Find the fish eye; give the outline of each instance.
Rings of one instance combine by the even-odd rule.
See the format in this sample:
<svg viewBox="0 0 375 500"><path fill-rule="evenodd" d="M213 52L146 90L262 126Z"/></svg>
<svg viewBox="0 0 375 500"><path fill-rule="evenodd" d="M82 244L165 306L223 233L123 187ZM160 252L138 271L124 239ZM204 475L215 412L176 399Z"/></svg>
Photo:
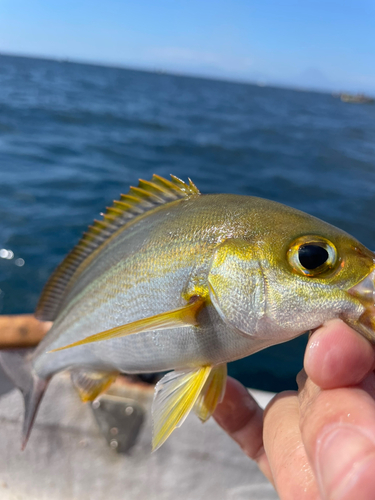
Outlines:
<svg viewBox="0 0 375 500"><path fill-rule="evenodd" d="M324 264L328 259L329 255L326 249L318 245L309 244L299 246L298 255L299 261L303 268L310 270L313 270Z"/></svg>
<svg viewBox="0 0 375 500"><path fill-rule="evenodd" d="M334 267L337 261L337 251L334 245L328 240L319 236L305 236L299 238L293 242L288 251L288 260L294 271L309 277L314 277L330 270Z"/></svg>

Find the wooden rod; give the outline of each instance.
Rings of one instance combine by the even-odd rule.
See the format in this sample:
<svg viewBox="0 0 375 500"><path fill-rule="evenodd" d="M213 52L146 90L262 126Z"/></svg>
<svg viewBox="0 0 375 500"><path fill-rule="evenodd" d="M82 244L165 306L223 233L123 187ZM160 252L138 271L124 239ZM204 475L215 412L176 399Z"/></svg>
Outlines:
<svg viewBox="0 0 375 500"><path fill-rule="evenodd" d="M26 314L22 315L0 315L0 349L9 348L17 348L32 347L37 345L51 327L52 322L42 322L38 320L31 314Z"/></svg>

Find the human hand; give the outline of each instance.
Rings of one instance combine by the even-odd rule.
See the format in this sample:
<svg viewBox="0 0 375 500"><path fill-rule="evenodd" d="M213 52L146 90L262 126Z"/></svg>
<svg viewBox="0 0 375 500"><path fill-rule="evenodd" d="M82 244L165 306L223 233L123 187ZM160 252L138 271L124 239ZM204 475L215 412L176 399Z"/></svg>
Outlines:
<svg viewBox="0 0 375 500"><path fill-rule="evenodd" d="M290 391L279 394L272 400L264 412L241 384L229 377L223 402L216 409L214 417L219 424L241 447L246 454L257 462L261 470L273 484L282 500L334 500L370 500L375 498L375 369L375 355L373 347L364 339L339 320L333 320L317 330L309 340L304 359L304 370L298 376L299 392Z"/></svg>

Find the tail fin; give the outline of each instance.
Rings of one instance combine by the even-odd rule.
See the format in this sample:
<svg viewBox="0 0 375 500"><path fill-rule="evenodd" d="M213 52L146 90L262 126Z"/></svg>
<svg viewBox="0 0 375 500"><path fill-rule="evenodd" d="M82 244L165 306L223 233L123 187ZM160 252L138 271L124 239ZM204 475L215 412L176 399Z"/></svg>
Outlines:
<svg viewBox="0 0 375 500"><path fill-rule="evenodd" d="M21 391L24 397L25 413L22 435L22 451L26 446L38 409L40 403L49 381L39 377L33 372L30 359L31 349L14 350L0 351L0 362L6 374Z"/></svg>

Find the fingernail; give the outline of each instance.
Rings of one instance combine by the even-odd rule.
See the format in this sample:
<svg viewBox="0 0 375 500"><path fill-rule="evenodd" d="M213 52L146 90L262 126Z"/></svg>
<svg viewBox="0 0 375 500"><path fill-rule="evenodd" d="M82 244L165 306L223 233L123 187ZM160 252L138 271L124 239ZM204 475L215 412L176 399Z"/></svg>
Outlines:
<svg viewBox="0 0 375 500"><path fill-rule="evenodd" d="M316 471L317 469L317 477L323 498L339 500L348 492L346 486L351 479L355 464L359 462L364 463L367 456L374 454L375 448L375 444L368 438L351 426L347 425L334 430L325 431L322 436L318 441ZM355 473L360 475L360 471L356 468Z"/></svg>

